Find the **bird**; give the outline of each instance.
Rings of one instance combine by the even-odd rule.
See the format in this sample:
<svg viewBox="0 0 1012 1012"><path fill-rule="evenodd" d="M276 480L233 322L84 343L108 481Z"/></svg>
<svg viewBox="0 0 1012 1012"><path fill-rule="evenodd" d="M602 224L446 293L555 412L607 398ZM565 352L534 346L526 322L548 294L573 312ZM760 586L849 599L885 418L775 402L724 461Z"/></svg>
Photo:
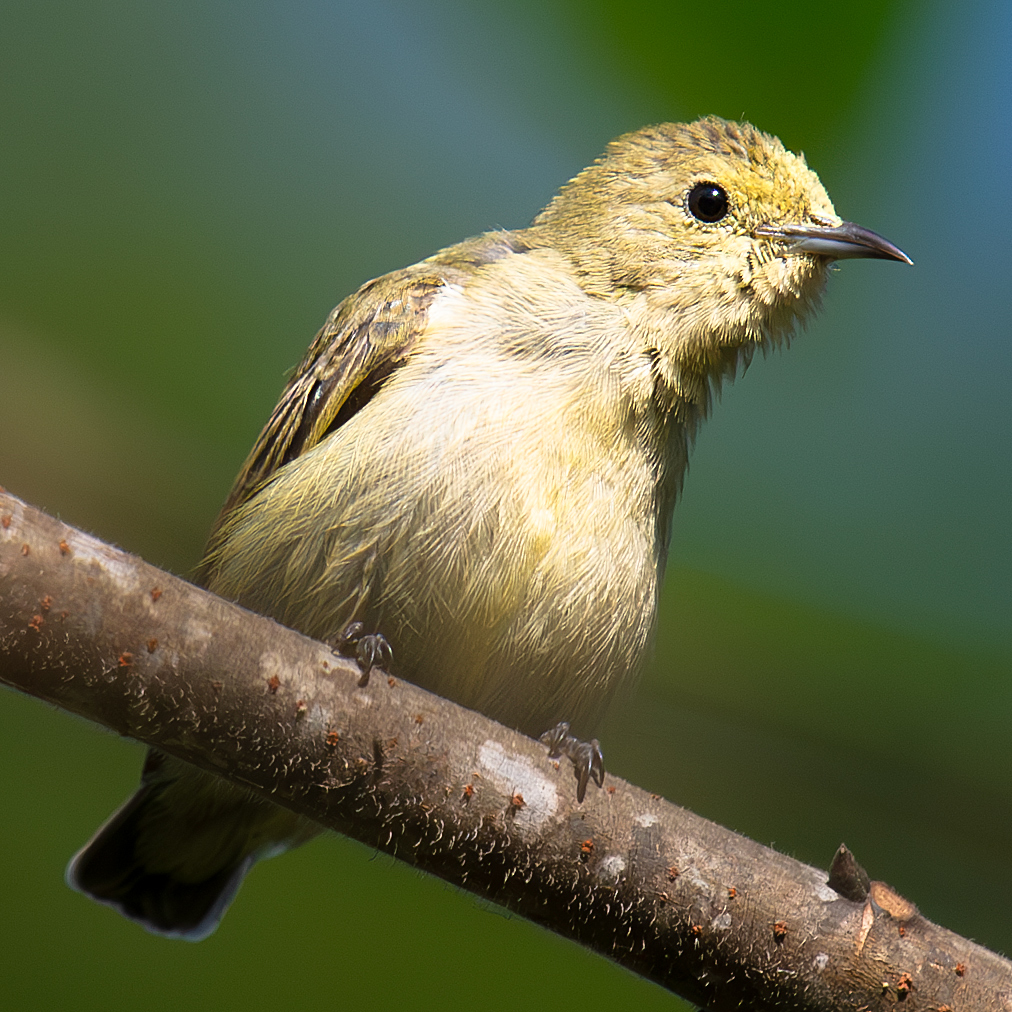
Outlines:
<svg viewBox="0 0 1012 1012"><path fill-rule="evenodd" d="M365 284L333 310L294 373L241 470L212 532L196 580L209 590L356 656L366 677L373 665L394 667L397 675L535 737L547 729L554 746L590 735L615 696L631 687L650 650L676 504L695 435L719 391L759 352L785 344L818 306L832 264L849 257L913 262L884 237L838 217L823 185L804 159L753 126L709 116L688 124L661 123L623 135L562 188L526 229L489 231ZM154 749L144 765L140 788L70 861L68 884L159 934L198 941L214 930L253 862L309 840L317 824ZM580 775L603 773L595 743Z"/></svg>

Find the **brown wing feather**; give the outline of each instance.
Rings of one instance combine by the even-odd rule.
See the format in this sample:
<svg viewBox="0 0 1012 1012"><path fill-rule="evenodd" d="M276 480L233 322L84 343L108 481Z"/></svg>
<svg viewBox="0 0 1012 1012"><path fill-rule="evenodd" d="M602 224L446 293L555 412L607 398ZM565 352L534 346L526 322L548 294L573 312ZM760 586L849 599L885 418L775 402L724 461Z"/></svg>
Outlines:
<svg viewBox="0 0 1012 1012"><path fill-rule="evenodd" d="M428 262L370 281L333 310L282 393L272 414L243 465L212 530L208 544L212 544L224 518L268 482L281 467L306 452L359 411L408 357L426 325L428 308L439 290L449 283L462 280L454 268ZM209 575L206 558L195 575L198 582L204 583Z"/></svg>
<svg viewBox="0 0 1012 1012"><path fill-rule="evenodd" d="M396 370L406 361L426 326L429 307L440 290L449 284L464 285L475 271L510 254L525 252L530 248L518 233L491 232L448 248L415 265L368 282L333 310L281 395L279 401L242 468L208 538L209 554L225 518L272 478L280 468L306 452L362 409ZM206 583L211 570L208 554L194 575L197 582Z"/></svg>

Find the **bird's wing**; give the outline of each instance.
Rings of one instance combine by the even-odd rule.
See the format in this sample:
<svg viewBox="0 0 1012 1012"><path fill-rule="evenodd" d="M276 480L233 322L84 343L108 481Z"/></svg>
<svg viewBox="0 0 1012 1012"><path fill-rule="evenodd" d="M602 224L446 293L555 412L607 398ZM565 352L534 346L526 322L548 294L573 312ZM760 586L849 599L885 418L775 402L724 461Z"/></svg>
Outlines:
<svg viewBox="0 0 1012 1012"><path fill-rule="evenodd" d="M211 533L211 543L225 518L273 477L281 467L311 449L360 410L407 359L426 326L429 307L441 288L464 280L460 269L445 263L425 262L367 283L333 310L284 390L275 409L246 460Z"/></svg>

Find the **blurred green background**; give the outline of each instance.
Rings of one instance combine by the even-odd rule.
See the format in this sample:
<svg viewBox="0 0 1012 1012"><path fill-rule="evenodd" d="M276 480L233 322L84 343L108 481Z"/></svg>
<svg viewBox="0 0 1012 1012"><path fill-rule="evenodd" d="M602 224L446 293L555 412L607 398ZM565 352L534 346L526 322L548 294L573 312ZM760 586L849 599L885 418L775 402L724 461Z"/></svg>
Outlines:
<svg viewBox="0 0 1012 1012"><path fill-rule="evenodd" d="M655 662L637 694L600 735L612 771L822 868L844 839L870 871L916 901L927 916L998 950L1011 950L1012 760L1012 453L1012 345L1007 305L1012 163L1012 6L1003 2L707 3L577 0L485 4L453 0L359 3L0 3L0 484L36 504L181 574L197 561L207 529L283 383L330 307L364 281L487 228L521 226L613 136L648 122L710 113L747 118L806 153L844 216L883 233L911 253L917 266L848 262L832 281L823 312L787 353L760 360L725 394L699 439L676 524ZM0 903L0 991L20 1009L525 1008L557 1003L606 1009L678 1007L676 999L578 948L347 840L330 837L256 870L217 933L199 946L157 939L63 886L64 863L135 784L143 750L33 700L0 692Z"/></svg>

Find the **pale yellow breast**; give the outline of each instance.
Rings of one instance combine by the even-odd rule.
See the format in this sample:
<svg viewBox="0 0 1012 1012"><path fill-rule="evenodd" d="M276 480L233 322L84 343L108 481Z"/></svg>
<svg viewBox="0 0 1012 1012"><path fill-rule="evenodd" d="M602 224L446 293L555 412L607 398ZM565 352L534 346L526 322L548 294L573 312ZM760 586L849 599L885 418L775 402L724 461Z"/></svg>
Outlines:
<svg viewBox="0 0 1012 1012"><path fill-rule="evenodd" d="M606 333L617 318L590 319L576 292L554 302L550 334L530 332L544 316L545 287L524 279L506 293L448 292L415 354L363 410L313 450L289 464L228 523L214 589L316 637L331 638L353 618L386 635L394 648L396 673L534 734L563 718L589 726L621 683L636 674L648 644L655 611L657 563L654 475L631 426L619 344Z"/></svg>

